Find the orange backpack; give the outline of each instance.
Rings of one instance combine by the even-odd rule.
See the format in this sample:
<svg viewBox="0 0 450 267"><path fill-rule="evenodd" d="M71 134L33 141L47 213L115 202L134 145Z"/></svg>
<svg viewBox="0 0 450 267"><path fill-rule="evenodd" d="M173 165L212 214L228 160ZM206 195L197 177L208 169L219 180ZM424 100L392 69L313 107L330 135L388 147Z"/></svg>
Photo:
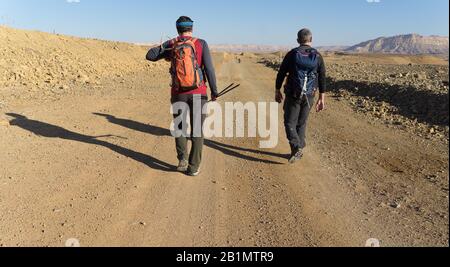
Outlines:
<svg viewBox="0 0 450 267"><path fill-rule="evenodd" d="M182 92L185 92L197 89L200 87L203 81L203 76L201 68L198 63L195 43L198 39L186 39L176 38L174 42L172 50L172 63L171 70L173 87L177 89Z"/></svg>

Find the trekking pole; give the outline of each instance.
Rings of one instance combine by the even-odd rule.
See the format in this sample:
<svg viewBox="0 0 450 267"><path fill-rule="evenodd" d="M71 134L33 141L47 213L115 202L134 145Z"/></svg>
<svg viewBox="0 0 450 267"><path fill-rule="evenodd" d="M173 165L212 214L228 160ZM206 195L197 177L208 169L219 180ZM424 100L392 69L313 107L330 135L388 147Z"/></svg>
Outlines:
<svg viewBox="0 0 450 267"><path fill-rule="evenodd" d="M168 42L169 41L175 39L167 35L166 37ZM168 51L173 50L173 48L166 48L163 50Z"/></svg>
<svg viewBox="0 0 450 267"><path fill-rule="evenodd" d="M164 38L167 38L167 41L169 41L173 39L174 38L169 37L171 36L165 35L164 32L161 36L160 43L160 47L162 51L169 51L174 49L170 48L163 47L164 41L163 43Z"/></svg>
<svg viewBox="0 0 450 267"><path fill-rule="evenodd" d="M240 84L239 84L235 86L235 84L233 83L228 86L222 91L217 95L217 99L218 98L230 92L240 86ZM212 101L207 101L210 102Z"/></svg>
<svg viewBox="0 0 450 267"><path fill-rule="evenodd" d="M240 87L240 84L239 84L237 85L236 85L225 90L221 92L218 96L219 97L225 96L224 95L229 93L239 87Z"/></svg>
<svg viewBox="0 0 450 267"><path fill-rule="evenodd" d="M224 89L224 90L219 93L217 97L218 97L225 91L234 86L234 83L231 84ZM208 101L208 102L212 102L210 101L212 100Z"/></svg>
<svg viewBox="0 0 450 267"><path fill-rule="evenodd" d="M160 42L160 46L161 50L165 51L164 50L163 44L164 32L161 36Z"/></svg>
<svg viewBox="0 0 450 267"><path fill-rule="evenodd" d="M219 93L219 95L223 92L234 86L234 83L233 83L228 86L223 90Z"/></svg>

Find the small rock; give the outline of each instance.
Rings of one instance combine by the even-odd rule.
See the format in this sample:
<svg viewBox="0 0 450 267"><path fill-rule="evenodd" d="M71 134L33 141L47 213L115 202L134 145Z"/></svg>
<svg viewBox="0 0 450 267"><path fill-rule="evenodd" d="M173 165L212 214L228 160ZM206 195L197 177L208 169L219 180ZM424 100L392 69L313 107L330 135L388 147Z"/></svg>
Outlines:
<svg viewBox="0 0 450 267"><path fill-rule="evenodd" d="M422 80L426 80L427 79L427 75L424 73L416 73L415 75L414 73L414 78Z"/></svg>
<svg viewBox="0 0 450 267"><path fill-rule="evenodd" d="M80 81L84 83L89 83L89 78L88 76L84 74L82 74L78 75L79 82Z"/></svg>

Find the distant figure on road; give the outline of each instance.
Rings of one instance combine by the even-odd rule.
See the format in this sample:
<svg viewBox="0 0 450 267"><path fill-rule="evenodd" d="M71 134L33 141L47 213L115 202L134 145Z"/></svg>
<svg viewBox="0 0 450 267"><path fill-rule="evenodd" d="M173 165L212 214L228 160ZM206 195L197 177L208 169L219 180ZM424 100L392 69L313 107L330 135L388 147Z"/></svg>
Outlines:
<svg viewBox="0 0 450 267"><path fill-rule="evenodd" d="M176 138L176 148L179 162L178 171L185 172L191 176L199 176L204 142L203 131L203 124L206 116L201 113L208 100L206 82L208 82L211 90L212 101L215 101L218 95L216 83L216 78L211 55L207 42L193 37L193 27L194 23L189 17L183 16L176 21L176 26L179 36L172 40L166 42L160 46L151 49L146 56L147 60L154 61L165 59L172 62L171 66L172 84L172 96L171 100L172 104L183 102L189 107L191 129L194 127L201 127L199 136L191 134L192 147L189 155L187 150L188 136L183 136ZM182 117L182 125L188 125L186 114L174 114L174 118ZM201 110L194 108L194 105L197 100L201 103Z"/></svg>
<svg viewBox="0 0 450 267"><path fill-rule="evenodd" d="M279 70L276 82L276 101L281 104L283 100L283 96L281 89L287 75L288 77L285 86L285 92L286 98L284 104L284 122L288 139L291 147L291 155L288 163L294 163L300 160L303 156L303 151L306 146L306 132L308 119L315 97L318 84L320 95L316 107L317 112L324 110L325 106L326 74L326 70L323 58L319 52L312 47L312 32L308 29L303 29L298 32L298 42L300 46L290 51L285 57Z"/></svg>

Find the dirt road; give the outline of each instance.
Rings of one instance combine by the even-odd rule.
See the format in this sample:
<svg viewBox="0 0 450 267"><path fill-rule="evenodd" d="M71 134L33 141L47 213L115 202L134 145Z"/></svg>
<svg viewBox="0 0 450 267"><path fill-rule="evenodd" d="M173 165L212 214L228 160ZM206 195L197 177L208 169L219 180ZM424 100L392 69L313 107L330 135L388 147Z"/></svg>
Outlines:
<svg viewBox="0 0 450 267"><path fill-rule="evenodd" d="M369 238L378 238L383 246L448 246L448 147L439 141L423 140L409 133L388 128L356 113L345 103L330 98L327 112L312 115L309 133L309 143L304 160L296 165L286 165L286 154L289 150L283 129L281 108L279 116L280 145L274 150L260 150L257 139L216 139L207 141L201 175L195 179L173 171L177 163L173 141L168 132L171 119L169 112L168 80L158 80L150 75L129 75L122 84L112 80L97 90L82 90L72 95L63 95L51 101L15 101L0 109L11 125L0 127L0 163L0 246L63 246L68 238L77 238L83 246L363 246ZM219 101L272 101L275 72L261 64L254 57L244 57L241 64L231 55L215 57L221 86L234 82L242 84L241 89Z"/></svg>

